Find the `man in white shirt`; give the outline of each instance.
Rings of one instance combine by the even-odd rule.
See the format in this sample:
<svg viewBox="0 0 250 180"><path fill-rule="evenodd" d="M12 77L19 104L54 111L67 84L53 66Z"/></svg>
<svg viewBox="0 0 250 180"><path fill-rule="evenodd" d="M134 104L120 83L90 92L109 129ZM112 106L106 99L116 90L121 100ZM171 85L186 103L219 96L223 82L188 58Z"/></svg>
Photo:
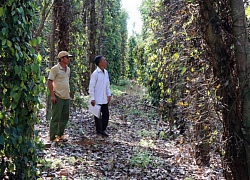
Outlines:
<svg viewBox="0 0 250 180"><path fill-rule="evenodd" d="M109 117L109 112L108 105L111 99L110 82L108 72L105 68L107 64L106 60L105 59L102 55L97 55L94 60L97 67L96 69L91 75L89 86L89 93L92 107L93 106L97 104L101 106L101 116L100 118L94 117L95 119L95 123L96 131L97 133L102 135L108 137L108 134L106 133L106 129L108 125Z"/></svg>

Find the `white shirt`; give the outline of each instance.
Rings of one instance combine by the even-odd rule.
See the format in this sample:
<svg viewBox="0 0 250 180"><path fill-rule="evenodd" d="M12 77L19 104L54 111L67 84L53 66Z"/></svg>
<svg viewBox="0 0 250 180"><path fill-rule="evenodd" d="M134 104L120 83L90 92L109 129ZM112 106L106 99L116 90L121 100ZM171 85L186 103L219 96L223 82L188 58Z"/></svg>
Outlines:
<svg viewBox="0 0 250 180"><path fill-rule="evenodd" d="M90 99L95 101L96 104L107 104L108 102L108 96L111 96L110 86L110 82L109 78L108 71L104 69L104 73L98 66L95 71L91 74L89 87L89 91Z"/></svg>

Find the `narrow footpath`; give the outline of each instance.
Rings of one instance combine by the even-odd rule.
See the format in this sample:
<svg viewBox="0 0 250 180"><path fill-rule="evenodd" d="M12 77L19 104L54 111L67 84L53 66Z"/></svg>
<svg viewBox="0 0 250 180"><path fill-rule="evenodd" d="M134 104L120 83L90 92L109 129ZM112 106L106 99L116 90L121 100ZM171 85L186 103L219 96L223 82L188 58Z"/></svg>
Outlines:
<svg viewBox="0 0 250 180"><path fill-rule="evenodd" d="M45 150L39 154L43 160L39 166L41 166L40 179L90 180L148 180L152 179L157 180L165 180L218 179L222 180L223 178L220 159L214 155L210 158L212 162L210 167L200 167L196 165L194 160L192 143L187 141L183 136L177 134L174 139L168 136L168 125L162 121L156 111L155 107L150 106L146 100L139 94L124 94L120 96L113 97L110 107L110 119L108 129L109 137L103 137L95 133L93 116L85 108L79 108L71 109L70 123L67 127L66 132L67 142L62 142L56 147L51 147L48 143L48 136L49 124L45 119L45 110L41 111L40 123L35 126L39 133L39 138L46 146Z"/></svg>

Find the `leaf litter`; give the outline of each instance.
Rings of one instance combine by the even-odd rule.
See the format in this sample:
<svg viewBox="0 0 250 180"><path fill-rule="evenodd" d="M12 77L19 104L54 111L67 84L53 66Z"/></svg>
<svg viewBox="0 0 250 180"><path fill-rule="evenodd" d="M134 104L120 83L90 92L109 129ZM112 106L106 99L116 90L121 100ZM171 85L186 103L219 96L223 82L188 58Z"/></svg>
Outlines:
<svg viewBox="0 0 250 180"><path fill-rule="evenodd" d="M177 134L176 138L171 138L168 132L168 124L162 121L155 107L149 105L147 101L137 94L124 94L112 97L112 101L109 107L110 111L110 120L107 130L109 137L103 137L95 133L94 120L93 116L88 112L87 108L72 108L69 122L65 132L68 141L59 143L56 147L51 146L48 135L49 129L49 122L46 121L45 114L46 110L42 109L40 113L40 123L34 126L39 133L39 139L45 145L45 149L39 155L44 160L39 163L39 175L40 179L52 179L83 180L87 179L96 180L112 180L116 179L123 180L146 180L150 179L179 180L183 179L187 180L196 179L223 179L223 172L220 157L216 154L211 155L211 165L207 167L198 166L195 161L192 143L187 138Z"/></svg>

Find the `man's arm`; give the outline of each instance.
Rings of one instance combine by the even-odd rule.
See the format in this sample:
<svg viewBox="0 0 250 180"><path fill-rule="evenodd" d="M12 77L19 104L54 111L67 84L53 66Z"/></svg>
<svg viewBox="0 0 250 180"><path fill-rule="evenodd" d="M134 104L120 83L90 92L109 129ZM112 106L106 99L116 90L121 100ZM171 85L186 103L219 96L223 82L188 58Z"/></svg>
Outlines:
<svg viewBox="0 0 250 180"><path fill-rule="evenodd" d="M112 94L111 96L110 83L109 76L107 70L106 73L107 71L108 80L107 93L108 104L109 102L110 104L111 98Z"/></svg>
<svg viewBox="0 0 250 180"><path fill-rule="evenodd" d="M111 100L111 96L106 97L108 98L108 102L109 104Z"/></svg>
<svg viewBox="0 0 250 180"><path fill-rule="evenodd" d="M50 92L51 98L52 103L56 103L56 99L53 89L53 81L49 79L48 82L48 87Z"/></svg>
<svg viewBox="0 0 250 180"><path fill-rule="evenodd" d="M98 74L92 73L90 78L89 89L89 93L92 107L93 106L95 106L95 98L94 94L96 83L96 75Z"/></svg>

